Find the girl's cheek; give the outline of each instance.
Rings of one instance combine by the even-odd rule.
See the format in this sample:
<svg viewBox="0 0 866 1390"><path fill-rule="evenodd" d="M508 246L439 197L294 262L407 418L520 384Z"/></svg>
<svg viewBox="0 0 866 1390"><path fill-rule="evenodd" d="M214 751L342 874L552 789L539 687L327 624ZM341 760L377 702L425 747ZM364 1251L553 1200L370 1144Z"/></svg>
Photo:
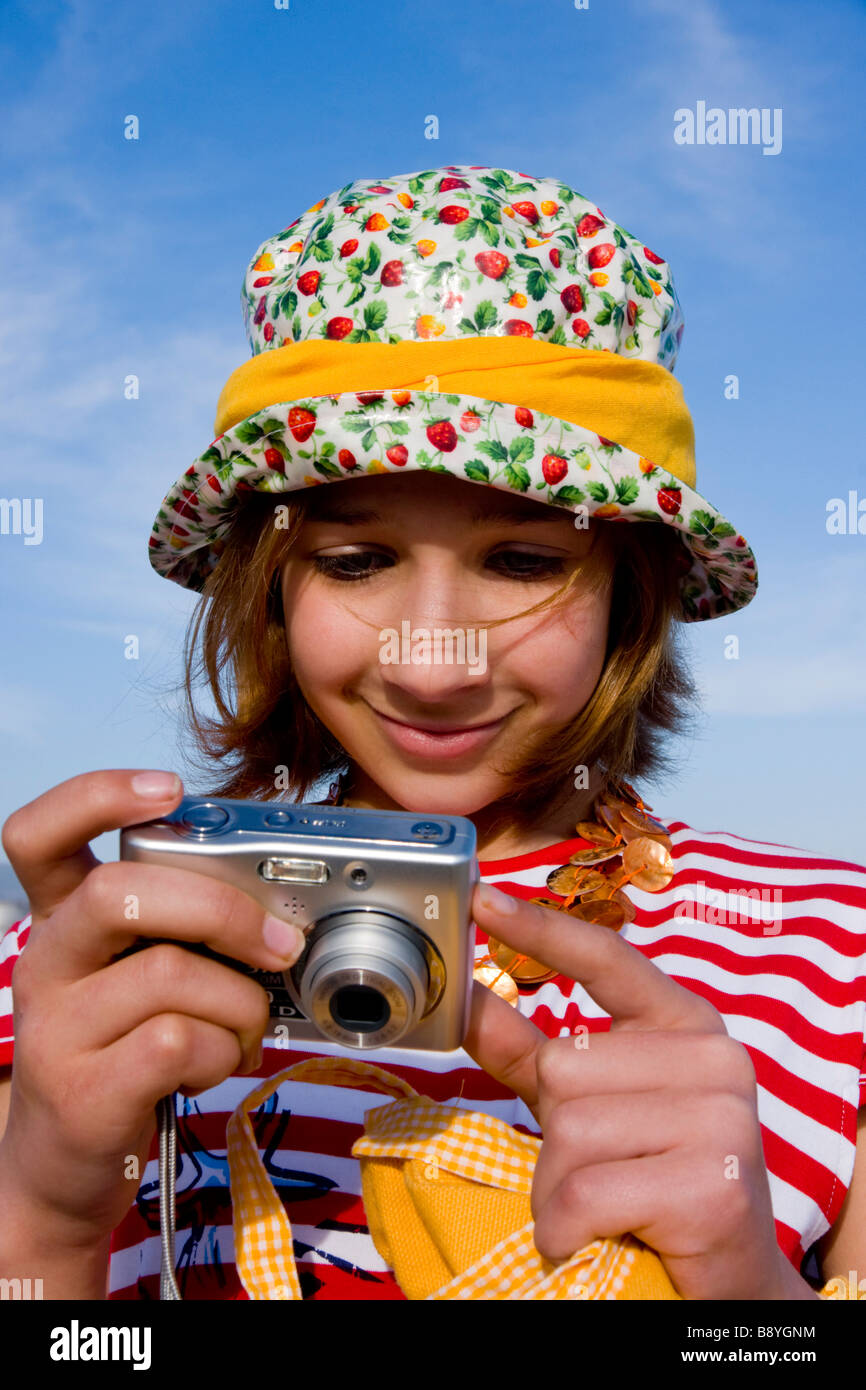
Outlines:
<svg viewBox="0 0 866 1390"><path fill-rule="evenodd" d="M528 638L516 651L519 666L529 685L550 709L566 715L583 706L592 694L603 668L607 639L607 614L602 611L583 611Z"/></svg>
<svg viewBox="0 0 866 1390"><path fill-rule="evenodd" d="M287 637L294 668L299 675L304 672L312 679L327 682L330 678L338 679L366 664L377 659L378 637L376 630L363 626L340 608L328 603L302 601L290 614Z"/></svg>

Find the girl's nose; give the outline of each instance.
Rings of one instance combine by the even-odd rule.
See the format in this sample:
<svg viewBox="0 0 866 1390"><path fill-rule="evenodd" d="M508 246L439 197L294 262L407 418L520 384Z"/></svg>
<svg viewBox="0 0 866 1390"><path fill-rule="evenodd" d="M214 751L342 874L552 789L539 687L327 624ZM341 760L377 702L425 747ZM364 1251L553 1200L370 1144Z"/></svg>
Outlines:
<svg viewBox="0 0 866 1390"><path fill-rule="evenodd" d="M454 718L466 717L469 722L478 722L482 715L478 696L490 684L490 667L487 650L488 631L482 627L461 628L442 624L402 621L397 628L382 629L379 635L379 661L384 684L394 692L394 708L402 708L398 692L420 704L432 702L453 704Z"/></svg>

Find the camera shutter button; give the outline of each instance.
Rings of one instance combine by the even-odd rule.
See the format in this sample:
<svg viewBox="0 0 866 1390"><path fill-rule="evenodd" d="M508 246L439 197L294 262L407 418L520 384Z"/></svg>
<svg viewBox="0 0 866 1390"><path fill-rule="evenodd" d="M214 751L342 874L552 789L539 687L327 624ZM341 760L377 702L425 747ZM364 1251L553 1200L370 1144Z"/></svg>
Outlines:
<svg viewBox="0 0 866 1390"><path fill-rule="evenodd" d="M182 823L186 828L199 834L215 833L224 828L229 820L228 812L220 806L204 804L190 808L184 815Z"/></svg>
<svg viewBox="0 0 866 1390"><path fill-rule="evenodd" d="M442 837L443 829L442 825L436 822L428 821L422 821L413 825L411 829L411 833L421 839L432 840Z"/></svg>

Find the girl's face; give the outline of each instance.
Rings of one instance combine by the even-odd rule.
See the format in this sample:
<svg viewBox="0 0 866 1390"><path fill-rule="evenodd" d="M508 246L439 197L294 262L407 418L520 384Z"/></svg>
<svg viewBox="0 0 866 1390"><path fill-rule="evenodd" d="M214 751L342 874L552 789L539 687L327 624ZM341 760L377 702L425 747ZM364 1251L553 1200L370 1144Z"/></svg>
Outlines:
<svg viewBox="0 0 866 1390"><path fill-rule="evenodd" d="M592 563L607 565L606 581L601 591L590 589L583 574L564 605L486 631L472 625L524 610L556 591L591 548L593 529L577 529L571 513L447 476L416 472L321 486L316 493L281 577L288 646L298 684L311 709L340 742L354 763L353 804L473 817L508 795L508 784L496 765L545 741L551 728L573 718L589 700L602 669L608 629L611 565L598 545ZM435 628L455 634L435 649Z"/></svg>

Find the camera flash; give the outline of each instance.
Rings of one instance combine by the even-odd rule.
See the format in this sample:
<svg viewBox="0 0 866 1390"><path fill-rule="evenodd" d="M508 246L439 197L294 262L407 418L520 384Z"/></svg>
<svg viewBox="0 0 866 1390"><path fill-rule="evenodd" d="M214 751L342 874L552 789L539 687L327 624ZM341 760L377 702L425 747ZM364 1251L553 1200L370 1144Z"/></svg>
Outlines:
<svg viewBox="0 0 866 1390"><path fill-rule="evenodd" d="M260 863L259 872L262 878L268 881L302 884L322 884L328 881L328 865L323 861L318 861L299 859L269 858Z"/></svg>

